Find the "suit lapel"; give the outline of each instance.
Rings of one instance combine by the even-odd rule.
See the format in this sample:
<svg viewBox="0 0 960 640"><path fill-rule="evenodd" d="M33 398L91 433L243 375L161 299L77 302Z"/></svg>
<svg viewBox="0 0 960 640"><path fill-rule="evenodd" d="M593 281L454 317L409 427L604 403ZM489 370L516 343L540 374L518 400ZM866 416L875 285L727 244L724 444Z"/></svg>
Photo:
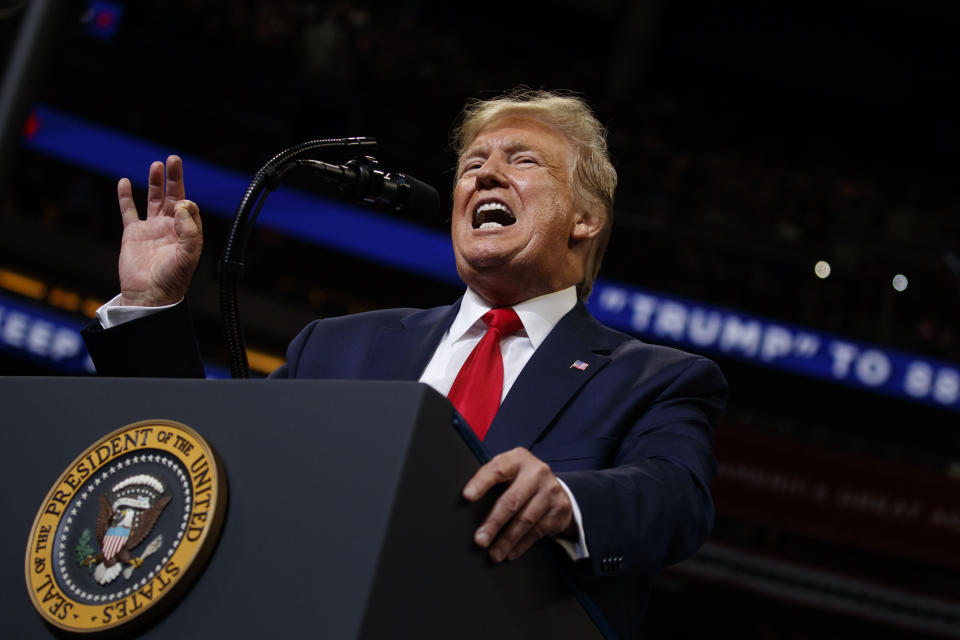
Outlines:
<svg viewBox="0 0 960 640"><path fill-rule="evenodd" d="M590 379L610 361L607 355L615 345L607 331L591 316L581 302L564 316L536 351L515 382L500 408L483 442L483 446L491 456L516 446L531 447L563 407L579 390ZM571 366L577 359L589 365L584 371Z"/></svg>
<svg viewBox="0 0 960 640"><path fill-rule="evenodd" d="M423 372L444 333L450 326L458 311L460 303L459 301L451 306L426 310L412 314L401 320L401 326L380 328L377 333L371 359L367 368L372 379L418 380Z"/></svg>

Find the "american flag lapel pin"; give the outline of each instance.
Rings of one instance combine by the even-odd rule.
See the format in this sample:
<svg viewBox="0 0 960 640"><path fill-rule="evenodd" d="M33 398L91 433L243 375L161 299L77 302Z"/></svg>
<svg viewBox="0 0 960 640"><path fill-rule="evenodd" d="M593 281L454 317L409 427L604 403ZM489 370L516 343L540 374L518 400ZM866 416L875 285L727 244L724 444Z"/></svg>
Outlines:
<svg viewBox="0 0 960 640"><path fill-rule="evenodd" d="M589 365L589 364L578 359L570 365L570 368L574 368L582 371L586 369Z"/></svg>

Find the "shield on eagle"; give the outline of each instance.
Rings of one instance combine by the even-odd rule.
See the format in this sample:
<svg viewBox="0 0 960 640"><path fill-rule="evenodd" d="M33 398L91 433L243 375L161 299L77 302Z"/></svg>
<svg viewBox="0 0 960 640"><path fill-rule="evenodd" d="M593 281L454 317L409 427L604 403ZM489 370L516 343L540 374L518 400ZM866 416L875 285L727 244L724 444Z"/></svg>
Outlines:
<svg viewBox="0 0 960 640"><path fill-rule="evenodd" d="M95 564L94 577L99 584L106 584L114 580L123 570L123 565L130 565L126 577L142 563L142 558L133 558L130 552L140 545L153 528L161 513L171 499L159 479L147 474L138 474L122 480L111 488L112 502L102 493L100 497L100 508L96 525L96 536L102 550L88 561Z"/></svg>
<svg viewBox="0 0 960 640"><path fill-rule="evenodd" d="M114 558L124 545L129 537L130 531L129 526L113 526L108 529L101 543L105 561ZM125 511L117 515L125 516L129 511Z"/></svg>

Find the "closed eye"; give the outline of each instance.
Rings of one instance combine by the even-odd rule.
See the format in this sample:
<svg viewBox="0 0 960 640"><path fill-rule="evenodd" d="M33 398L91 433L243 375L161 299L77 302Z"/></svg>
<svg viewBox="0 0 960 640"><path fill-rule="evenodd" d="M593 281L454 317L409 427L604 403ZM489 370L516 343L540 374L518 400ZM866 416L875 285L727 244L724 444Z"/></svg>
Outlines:
<svg viewBox="0 0 960 640"><path fill-rule="evenodd" d="M467 173L467 172L479 169L482 165L482 162L478 161L474 161L466 163L461 169L460 174L461 176Z"/></svg>

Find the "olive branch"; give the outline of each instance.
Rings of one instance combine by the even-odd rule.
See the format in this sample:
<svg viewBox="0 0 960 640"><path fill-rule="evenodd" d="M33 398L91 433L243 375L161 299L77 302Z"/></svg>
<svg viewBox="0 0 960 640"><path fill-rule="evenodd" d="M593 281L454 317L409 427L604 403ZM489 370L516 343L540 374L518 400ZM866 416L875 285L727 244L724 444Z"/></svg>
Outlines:
<svg viewBox="0 0 960 640"><path fill-rule="evenodd" d="M89 544L92 536L90 528L84 529L79 538L75 548L75 557L76 561L79 566L84 566L86 559L94 553L94 548Z"/></svg>

